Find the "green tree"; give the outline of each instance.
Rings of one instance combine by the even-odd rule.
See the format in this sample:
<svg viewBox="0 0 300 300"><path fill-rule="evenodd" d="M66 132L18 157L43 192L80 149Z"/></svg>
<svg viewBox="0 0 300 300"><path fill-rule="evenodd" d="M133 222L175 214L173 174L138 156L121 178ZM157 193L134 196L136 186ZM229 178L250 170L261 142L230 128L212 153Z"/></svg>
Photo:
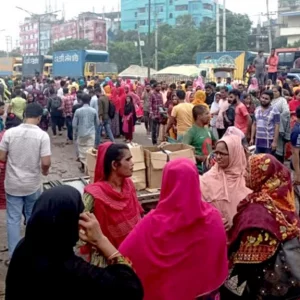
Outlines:
<svg viewBox="0 0 300 300"><path fill-rule="evenodd" d="M282 36L280 37L278 37L273 40L273 47L276 48L282 48L287 47L287 38Z"/></svg>
<svg viewBox="0 0 300 300"><path fill-rule="evenodd" d="M56 51L79 50L88 49L91 49L91 43L89 40L83 39L67 39L58 42L53 45L48 54L51 54Z"/></svg>
<svg viewBox="0 0 300 300"><path fill-rule="evenodd" d="M248 42L248 38L251 31L251 27L252 23L247 15L239 14L228 12L226 16L226 50L231 51L238 50L245 51L249 49ZM199 37L198 51L216 51L216 24L215 20L210 22L202 23L200 32ZM222 50L223 42L222 36L223 28L223 17L221 17L220 22L220 46Z"/></svg>
<svg viewBox="0 0 300 300"><path fill-rule="evenodd" d="M300 47L300 40L293 43L294 44L289 44L288 47Z"/></svg>
<svg viewBox="0 0 300 300"><path fill-rule="evenodd" d="M167 24L163 24L158 27L158 65L159 69L176 64L195 64L195 56L197 52L206 51L216 51L216 22L212 21L204 22L198 26L190 15L185 15L176 18L176 26L173 27ZM134 42L138 42L139 37L137 31L128 31L126 32L120 31L117 35L115 40L109 44L110 59L118 65L119 70L123 70L132 64L140 64L139 49L135 47ZM227 50L248 50L248 38L251 28L251 21L247 15L237 14L228 12L226 21L227 37ZM154 67L155 32L152 32L150 36L150 45L148 42L148 36L141 34L140 38L146 43L142 50L145 64L147 63L147 52L150 47L151 53L151 67ZM219 23L222 25L222 17ZM221 43L222 48L222 38L220 38ZM219 31L222 32L222 26Z"/></svg>
<svg viewBox="0 0 300 300"><path fill-rule="evenodd" d="M116 63L118 67L119 72L121 72L129 66L133 64L140 65L139 53L138 49L133 42L126 41L128 42L113 42L109 44L108 50L110 54L110 61Z"/></svg>

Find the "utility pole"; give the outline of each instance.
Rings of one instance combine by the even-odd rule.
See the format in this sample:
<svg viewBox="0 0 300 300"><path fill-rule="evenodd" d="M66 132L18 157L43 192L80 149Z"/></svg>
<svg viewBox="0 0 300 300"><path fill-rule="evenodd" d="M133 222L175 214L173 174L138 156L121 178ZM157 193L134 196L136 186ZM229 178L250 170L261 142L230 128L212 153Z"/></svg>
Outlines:
<svg viewBox="0 0 300 300"><path fill-rule="evenodd" d="M272 44L272 35L271 22L269 8L269 0L266 0L267 12L268 25L268 29L269 45L269 51L271 54Z"/></svg>
<svg viewBox="0 0 300 300"><path fill-rule="evenodd" d="M223 52L227 51L226 50L226 0L223 0Z"/></svg>
<svg viewBox="0 0 300 300"><path fill-rule="evenodd" d="M256 42L256 50L258 51L260 50L260 46L261 30L261 19L259 15L259 19L257 27Z"/></svg>
<svg viewBox="0 0 300 300"><path fill-rule="evenodd" d="M219 0L216 0L216 52L220 52L220 13Z"/></svg>
<svg viewBox="0 0 300 300"><path fill-rule="evenodd" d="M158 70L158 22L157 17L158 13L156 5L155 8L155 70Z"/></svg>
<svg viewBox="0 0 300 300"><path fill-rule="evenodd" d="M6 38L6 45L7 53L7 57L9 57L10 49L12 49L12 38L13 37L9 36L4 37Z"/></svg>
<svg viewBox="0 0 300 300"><path fill-rule="evenodd" d="M148 61L148 78L150 81L150 77L151 59L150 60L151 53L150 45L151 43L151 12L151 0L148 0L148 47L147 51Z"/></svg>
<svg viewBox="0 0 300 300"><path fill-rule="evenodd" d="M138 27L138 42L139 46L138 44L139 48L140 58L141 67L145 66L144 65L143 58L142 48L139 29Z"/></svg>

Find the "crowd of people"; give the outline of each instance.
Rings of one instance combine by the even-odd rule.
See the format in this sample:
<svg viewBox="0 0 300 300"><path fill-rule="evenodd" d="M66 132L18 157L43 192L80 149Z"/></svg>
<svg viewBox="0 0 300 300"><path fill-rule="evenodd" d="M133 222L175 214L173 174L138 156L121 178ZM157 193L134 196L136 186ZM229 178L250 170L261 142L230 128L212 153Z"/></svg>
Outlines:
<svg viewBox="0 0 300 300"><path fill-rule="evenodd" d="M300 294L299 236L300 232L299 207L295 192L300 181L300 82L290 82L283 76L277 80L274 69L269 75L272 82L262 81L262 75L258 73L246 84L229 79L205 83L202 77L190 81L168 84L151 80L144 83L119 80L113 82L108 78L102 83L96 78L81 79L59 78L52 80L33 79L17 83L12 90L12 98L5 113L5 103L0 102L0 191L4 191L4 197L0 199L0 209L7 208L7 227L9 259L6 263L8 270L6 281L6 299L78 299L96 297L104 299L187 300L248 299L297 299ZM154 146L164 142L189 144L195 148L196 163L183 158L168 162L164 168L159 200L156 208L146 215L139 202L132 179L133 167L132 157L127 143L134 139L135 125L142 123ZM67 143L74 143L80 167L84 167L87 149L98 148L94 183L87 185L82 196L76 189L68 186L60 186L42 193L41 187L42 175L47 175L51 165L51 140L47 132L51 124L52 140L67 130ZM21 239L20 227L23 214L25 218L26 230L25 237ZM291 158L291 167L294 171L294 179L285 164ZM255 154L248 152L251 145L255 146ZM103 143L103 132L110 141ZM125 143L115 142L122 135ZM275 58L271 57L271 64L276 64ZM260 64L261 53L255 63Z"/></svg>

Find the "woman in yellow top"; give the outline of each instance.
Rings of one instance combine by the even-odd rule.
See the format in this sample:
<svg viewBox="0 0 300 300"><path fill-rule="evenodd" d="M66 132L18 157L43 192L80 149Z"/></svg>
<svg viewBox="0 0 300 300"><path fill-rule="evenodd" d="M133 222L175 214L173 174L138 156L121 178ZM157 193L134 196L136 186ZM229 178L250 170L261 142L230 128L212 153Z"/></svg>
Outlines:
<svg viewBox="0 0 300 300"><path fill-rule="evenodd" d="M192 103L194 105L203 105L207 107L209 110L209 107L205 101L206 101L206 93L204 91L200 90L199 90L195 93L194 98L194 99Z"/></svg>

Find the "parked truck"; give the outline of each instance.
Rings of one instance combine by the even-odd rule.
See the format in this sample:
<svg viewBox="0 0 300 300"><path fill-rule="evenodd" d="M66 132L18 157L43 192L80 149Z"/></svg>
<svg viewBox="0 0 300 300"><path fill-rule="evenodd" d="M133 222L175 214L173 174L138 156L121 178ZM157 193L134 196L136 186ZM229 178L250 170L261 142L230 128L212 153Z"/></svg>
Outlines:
<svg viewBox="0 0 300 300"><path fill-rule="evenodd" d="M0 60L0 76L3 77L10 77L15 78L21 76L22 76L22 58L20 57L1 57Z"/></svg>
<svg viewBox="0 0 300 300"><path fill-rule="evenodd" d="M52 56L46 56L40 55L42 56L24 56L23 58L22 73L23 77L43 76L47 76L52 74Z"/></svg>
<svg viewBox="0 0 300 300"><path fill-rule="evenodd" d="M224 52L198 52L196 55L196 62L201 70L206 72L208 81L215 80L215 74L214 70L219 63L219 59L223 57L230 57L234 63L234 71L232 75L232 79L239 80L241 81L245 79L244 77L247 67L253 62L255 57L257 56L257 52L243 51L228 51Z"/></svg>
<svg viewBox="0 0 300 300"><path fill-rule="evenodd" d="M109 63L109 53L105 51L87 50L72 50L68 51L61 51L53 53L53 73L54 77L72 77L77 78L87 76L96 76L103 77L108 76L112 77L115 74L117 77L118 71L116 65Z"/></svg>

